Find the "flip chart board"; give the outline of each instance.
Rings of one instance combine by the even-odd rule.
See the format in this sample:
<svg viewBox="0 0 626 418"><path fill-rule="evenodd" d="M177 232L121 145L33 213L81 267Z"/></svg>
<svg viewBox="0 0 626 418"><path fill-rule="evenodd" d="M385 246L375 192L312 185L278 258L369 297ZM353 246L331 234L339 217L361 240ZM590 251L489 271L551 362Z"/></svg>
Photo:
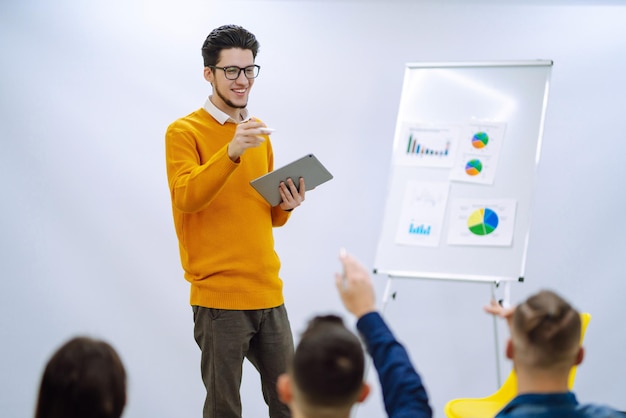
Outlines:
<svg viewBox="0 0 626 418"><path fill-rule="evenodd" d="M547 104L552 60L530 61L431 63L410 63L406 65L394 139L390 174L383 221L374 264L374 272L395 277L490 281L523 281L531 218L532 200L540 154L543 128Z"/></svg>

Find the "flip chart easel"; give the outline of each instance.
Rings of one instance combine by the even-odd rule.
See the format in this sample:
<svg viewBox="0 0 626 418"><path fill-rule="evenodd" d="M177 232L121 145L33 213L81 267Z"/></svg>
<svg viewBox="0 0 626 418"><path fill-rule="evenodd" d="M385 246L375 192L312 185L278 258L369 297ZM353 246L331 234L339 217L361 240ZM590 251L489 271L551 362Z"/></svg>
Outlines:
<svg viewBox="0 0 626 418"><path fill-rule="evenodd" d="M528 243L532 201L547 104L552 60L531 61L457 62L410 63L406 66L393 146L393 154L383 221L374 264L374 273L387 276L386 290L383 299L383 310L389 300L392 281L396 279L415 279L467 281L491 285L492 295L501 284L504 288L504 304L509 303L510 283L523 282ZM440 217L429 223L433 218L423 210L428 199L434 208L440 205ZM471 221L479 215L484 219L483 229L473 229ZM500 366L496 355L498 380L500 386ZM497 354L497 329L494 317L494 328ZM497 151L487 154L489 147ZM471 139L474 149L467 145Z"/></svg>

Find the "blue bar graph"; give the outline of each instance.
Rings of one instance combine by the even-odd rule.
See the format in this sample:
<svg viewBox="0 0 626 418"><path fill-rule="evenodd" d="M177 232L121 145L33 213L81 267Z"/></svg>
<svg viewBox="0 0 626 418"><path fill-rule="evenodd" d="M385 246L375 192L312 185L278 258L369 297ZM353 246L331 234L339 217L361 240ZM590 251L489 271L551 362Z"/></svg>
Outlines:
<svg viewBox="0 0 626 418"><path fill-rule="evenodd" d="M410 134L408 140L406 151L406 155L427 156L438 156L445 157L449 155L450 149L450 141L447 141L442 149L434 149L426 147L413 137L413 134Z"/></svg>

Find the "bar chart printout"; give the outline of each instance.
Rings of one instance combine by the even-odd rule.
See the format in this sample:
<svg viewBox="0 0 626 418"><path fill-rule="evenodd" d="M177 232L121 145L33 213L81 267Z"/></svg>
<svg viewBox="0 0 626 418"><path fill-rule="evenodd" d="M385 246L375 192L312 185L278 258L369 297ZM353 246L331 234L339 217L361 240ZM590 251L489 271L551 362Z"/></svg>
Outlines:
<svg viewBox="0 0 626 418"><path fill-rule="evenodd" d="M409 180L406 186L402 208L396 232L396 243L401 245L430 246L435 247L439 245L449 188L449 182L433 182Z"/></svg>
<svg viewBox="0 0 626 418"><path fill-rule="evenodd" d="M396 148L395 159L398 164L407 165L431 167L452 167L454 160L454 156L457 143L457 129L450 126L434 126L407 124L396 139Z"/></svg>
<svg viewBox="0 0 626 418"><path fill-rule="evenodd" d="M408 139L407 154L416 154L422 156L438 156L445 157L449 155L450 151L450 141L446 142L442 149L431 149L420 143L418 139L411 134Z"/></svg>

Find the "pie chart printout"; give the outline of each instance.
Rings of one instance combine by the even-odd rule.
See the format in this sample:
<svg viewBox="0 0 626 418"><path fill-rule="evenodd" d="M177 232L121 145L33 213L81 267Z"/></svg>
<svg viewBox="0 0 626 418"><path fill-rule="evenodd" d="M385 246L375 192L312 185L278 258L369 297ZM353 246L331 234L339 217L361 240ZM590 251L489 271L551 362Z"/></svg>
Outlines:
<svg viewBox="0 0 626 418"><path fill-rule="evenodd" d="M465 170L466 174L470 176L474 176L479 175L483 168L483 165L481 161L477 159L472 159L466 163Z"/></svg>
<svg viewBox="0 0 626 418"><path fill-rule="evenodd" d="M499 219L495 211L488 208L482 208L473 212L469 217L467 223L469 229L473 234L481 236L487 235L495 231L498 227Z"/></svg>
<svg viewBox="0 0 626 418"><path fill-rule="evenodd" d="M487 146L487 145L489 141L489 137L487 133L483 132L479 132L475 134L474 134L472 138L472 146L477 149L481 149Z"/></svg>

